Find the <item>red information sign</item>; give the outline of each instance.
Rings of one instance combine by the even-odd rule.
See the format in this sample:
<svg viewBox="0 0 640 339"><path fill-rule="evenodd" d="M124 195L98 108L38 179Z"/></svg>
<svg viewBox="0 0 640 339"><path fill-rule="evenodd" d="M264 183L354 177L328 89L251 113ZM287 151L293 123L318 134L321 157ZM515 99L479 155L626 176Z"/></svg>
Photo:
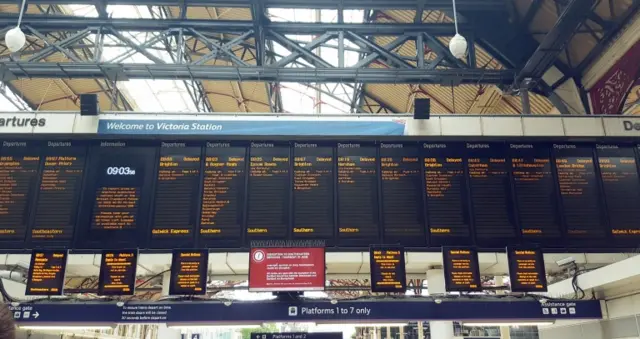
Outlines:
<svg viewBox="0 0 640 339"><path fill-rule="evenodd" d="M250 254L249 277L249 291L301 291L324 290L325 284L325 248L252 248Z"/></svg>

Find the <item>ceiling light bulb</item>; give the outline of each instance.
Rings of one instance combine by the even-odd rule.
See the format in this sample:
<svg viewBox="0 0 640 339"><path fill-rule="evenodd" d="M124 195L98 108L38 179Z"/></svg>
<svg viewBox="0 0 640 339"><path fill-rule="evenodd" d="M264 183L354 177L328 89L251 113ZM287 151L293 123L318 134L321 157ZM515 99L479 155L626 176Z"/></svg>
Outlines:
<svg viewBox="0 0 640 339"><path fill-rule="evenodd" d="M5 36L5 43L8 49L12 52L16 52L23 48L26 42L26 36L18 26L8 30Z"/></svg>
<svg viewBox="0 0 640 339"><path fill-rule="evenodd" d="M456 34L451 40L449 46L449 48L451 52L454 57L459 59L464 57L467 50L467 42L465 38L461 35L457 33Z"/></svg>

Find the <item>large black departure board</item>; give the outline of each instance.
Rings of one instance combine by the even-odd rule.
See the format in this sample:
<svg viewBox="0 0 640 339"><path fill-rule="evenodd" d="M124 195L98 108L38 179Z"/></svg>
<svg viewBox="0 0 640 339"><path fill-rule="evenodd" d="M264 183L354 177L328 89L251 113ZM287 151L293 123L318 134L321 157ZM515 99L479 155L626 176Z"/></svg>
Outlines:
<svg viewBox="0 0 640 339"><path fill-rule="evenodd" d="M512 292L547 292L547 287L546 274L543 255L541 249L530 247L508 247L507 253L509 268L510 286Z"/></svg>
<svg viewBox="0 0 640 339"><path fill-rule="evenodd" d="M594 163L593 148L585 145L567 144L553 144L556 168L564 221L568 239L588 239L601 238L607 235L601 200L598 179Z"/></svg>
<svg viewBox="0 0 640 339"><path fill-rule="evenodd" d="M463 158L464 151L459 145L440 143L422 143L422 149L426 196L426 206L427 222L430 234L431 244L436 246L471 243L471 234L466 189L466 179Z"/></svg>
<svg viewBox="0 0 640 339"><path fill-rule="evenodd" d="M210 247L240 246L243 236L243 219L245 202L246 158L246 147L237 145L228 142L206 143L200 210L199 239L201 246Z"/></svg>
<svg viewBox="0 0 640 339"><path fill-rule="evenodd" d="M375 243L379 236L379 210L377 149L374 145L357 143L338 143L337 147L338 181L338 240L341 245L358 245L363 246Z"/></svg>
<svg viewBox="0 0 640 339"><path fill-rule="evenodd" d="M0 241L10 241L3 247L13 247L14 241L23 241L26 235L36 187L38 179L38 171L41 157L38 143L30 141L3 141L0 151Z"/></svg>
<svg viewBox="0 0 640 339"><path fill-rule="evenodd" d="M382 213L382 224L384 232L383 237L387 243L397 243L407 246L424 246L426 242L423 207L422 174L418 145L414 144L390 143L380 143L380 150Z"/></svg>
<svg viewBox="0 0 640 339"><path fill-rule="evenodd" d="M62 295L65 281L65 273L67 261L67 250L35 250L32 252L26 286L25 295L38 295L43 296Z"/></svg>
<svg viewBox="0 0 640 339"><path fill-rule="evenodd" d="M616 239L631 241L637 245L640 234L640 183L634 148L608 144L600 144L596 146L600 173L607 210L611 232Z"/></svg>
<svg viewBox="0 0 640 339"><path fill-rule="evenodd" d="M479 143L467 143L466 147L468 156L467 161L470 195L472 210L473 222L478 244L497 245L514 241L517 237L517 228L513 212L513 206L511 196L510 180L508 159L503 144Z"/></svg>
<svg viewBox="0 0 640 339"><path fill-rule="evenodd" d="M550 148L545 144L510 143L508 146L511 159L511 171L516 205L518 213L521 236L525 241L550 243L561 238L561 225L559 217L557 191L553 172Z"/></svg>
<svg viewBox="0 0 640 339"><path fill-rule="evenodd" d="M299 143L294 143L293 182L293 239L320 239L330 242L334 237L335 224L334 211L334 160L333 147L315 143Z"/></svg>
<svg viewBox="0 0 640 339"><path fill-rule="evenodd" d="M246 231L248 240L265 239L278 239L287 238L289 234L289 221L291 181L290 176L290 149L288 145L281 145L271 142L252 142L250 148L248 200Z"/></svg>
<svg viewBox="0 0 640 339"><path fill-rule="evenodd" d="M87 149L85 145L75 141L48 141L44 147L43 157L44 161L37 191L37 199L35 205L35 214L31 229L30 236L31 243L36 247L45 246L70 246L72 241L77 220L78 204L83 181Z"/></svg>
<svg viewBox="0 0 640 339"><path fill-rule="evenodd" d="M161 142L160 153L158 160L154 205L154 214L151 226L151 247L165 247L167 243L175 247L192 246L197 222L197 210L199 198L199 189L201 158L201 148L184 142Z"/></svg>
<svg viewBox="0 0 640 339"><path fill-rule="evenodd" d="M135 290L138 250L103 250L102 254L99 278L98 287L98 295L106 296L127 295L133 295Z"/></svg>
<svg viewBox="0 0 640 339"><path fill-rule="evenodd" d="M208 258L209 254L208 250L173 250L172 261L170 271L170 278L169 295L202 295L206 294L206 288L208 277Z"/></svg>

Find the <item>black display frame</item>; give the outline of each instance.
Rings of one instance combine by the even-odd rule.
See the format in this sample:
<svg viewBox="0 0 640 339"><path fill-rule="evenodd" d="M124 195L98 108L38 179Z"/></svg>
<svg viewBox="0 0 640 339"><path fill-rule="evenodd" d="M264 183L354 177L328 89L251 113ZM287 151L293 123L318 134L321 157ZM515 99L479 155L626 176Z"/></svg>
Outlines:
<svg viewBox="0 0 640 339"><path fill-rule="evenodd" d="M208 274L209 256L209 251L206 249L174 249L172 252L172 257L170 269L170 274L169 295L206 295L207 291ZM200 279L199 283L201 286L201 291L194 291L187 293L188 291L181 289L176 281L176 275L180 273L179 268L180 261L178 256L182 253L187 253L190 252L198 252L203 255L203 265L199 269Z"/></svg>
<svg viewBox="0 0 640 339"><path fill-rule="evenodd" d="M30 296L60 296L64 294L65 280L66 273L66 269L69 257L69 251L65 249L34 249L31 255L28 273L25 290L25 295ZM35 264L36 257L38 253L42 253L46 256L51 253L51 257L57 253L64 253L64 259L62 263L62 266L59 272L59 276L55 282L58 283L54 287L58 287L58 292L54 293L48 293L32 292L31 289L34 283L33 281L33 271Z"/></svg>

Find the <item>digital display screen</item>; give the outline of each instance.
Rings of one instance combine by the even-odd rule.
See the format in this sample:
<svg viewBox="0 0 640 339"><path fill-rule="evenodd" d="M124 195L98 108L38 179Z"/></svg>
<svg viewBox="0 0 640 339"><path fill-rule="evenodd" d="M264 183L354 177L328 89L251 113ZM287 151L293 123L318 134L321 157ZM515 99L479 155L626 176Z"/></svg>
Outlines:
<svg viewBox="0 0 640 339"><path fill-rule="evenodd" d="M603 217L598 179L595 170L592 147L569 144L553 144L563 214L567 235L570 239L591 238L601 238L606 236L605 227L605 221Z"/></svg>
<svg viewBox="0 0 640 339"><path fill-rule="evenodd" d="M478 255L475 249L467 247L443 247L443 265L445 276L445 283L446 291L451 292L462 292L481 291L482 289L479 267Z"/></svg>
<svg viewBox="0 0 640 339"><path fill-rule="evenodd" d="M208 143L205 152L205 166L203 178L201 203L199 236L200 244L205 247L230 246L239 246L243 235L242 229L245 203L246 155L246 147L235 146L230 143L219 142L221 143Z"/></svg>
<svg viewBox="0 0 640 339"><path fill-rule="evenodd" d="M40 295L45 296L62 295L64 286L64 282L67 259L67 250L34 250L32 253L30 263L25 295Z"/></svg>
<svg viewBox="0 0 640 339"><path fill-rule="evenodd" d="M380 152L382 207L382 219L385 243L398 243L408 246L422 246L426 245L426 240L423 211L422 176L418 145L407 145L396 143L380 143Z"/></svg>
<svg viewBox="0 0 640 339"><path fill-rule="evenodd" d="M137 258L138 254L137 250L103 250L101 262L98 289L98 294L102 296L129 295L134 294L136 280Z"/></svg>
<svg viewBox="0 0 640 339"><path fill-rule="evenodd" d="M370 260L371 288L372 292L380 293L391 292L406 292L406 276L404 248L400 246L370 246Z"/></svg>
<svg viewBox="0 0 640 339"><path fill-rule="evenodd" d="M289 169L290 163L290 146L279 145L269 142L252 142L250 150L250 164L248 195L247 234L249 240L264 239L281 239L289 236L289 220L291 183Z"/></svg>
<svg viewBox="0 0 640 339"><path fill-rule="evenodd" d="M181 142L161 142L159 161L157 167L157 178L155 190L154 209L154 214L151 232L152 246L168 241L177 247L182 243L193 244L197 218L197 210L199 198L199 188L201 160L201 147L193 147Z"/></svg>
<svg viewBox="0 0 640 339"><path fill-rule="evenodd" d="M467 143L466 148L469 156L467 162L473 222L478 242L482 244L493 244L498 243L502 244L506 241L515 240L517 236L517 229L514 218L513 207L510 191L509 168L504 150L501 144L477 143Z"/></svg>
<svg viewBox="0 0 640 339"><path fill-rule="evenodd" d="M38 172L41 158L39 148L35 143L23 141L3 141L0 151L0 241L23 241L27 233L31 208L38 179Z"/></svg>
<svg viewBox="0 0 640 339"><path fill-rule="evenodd" d="M512 292L547 292L547 286L545 266L542 252L536 248L507 248L511 289Z"/></svg>
<svg viewBox="0 0 640 339"><path fill-rule="evenodd" d="M515 200L522 237L527 240L544 239L552 238L557 239L561 237L561 232L556 185L554 180L550 150L547 145L522 144L509 144L509 152L511 156L513 185Z"/></svg>
<svg viewBox="0 0 640 339"><path fill-rule="evenodd" d="M338 163L338 231L339 243L357 246L367 246L376 242L379 237L379 218L377 162L377 150L375 146L357 143L338 143L337 147Z"/></svg>
<svg viewBox="0 0 640 339"><path fill-rule="evenodd" d="M206 294L206 290L208 269L208 258L209 254L208 250L174 250L173 252L171 268L170 295L202 295Z"/></svg>
<svg viewBox="0 0 640 339"><path fill-rule="evenodd" d="M37 201L35 205L35 215L30 236L32 243L37 243L45 245L52 242L63 243L68 246L73 238L78 210L78 203L81 192L86 158L86 147L80 145L76 142L68 141L48 141L45 148L44 162L38 188Z"/></svg>
<svg viewBox="0 0 640 339"><path fill-rule="evenodd" d="M640 183L634 149L631 147L621 147L617 145L596 145L598 161L609 220L609 226L614 237L620 239L626 239L630 238L635 239L640 236L640 225L638 222L640 219Z"/></svg>
<svg viewBox="0 0 640 339"><path fill-rule="evenodd" d="M294 143L293 194L293 239L318 239L331 240L334 236L335 223L334 204L334 162L333 147L319 145L315 143Z"/></svg>
<svg viewBox="0 0 640 339"><path fill-rule="evenodd" d="M424 174L425 178L427 221L432 245L436 246L456 244L467 244L471 242L471 235L469 217L466 200L467 196L466 192L467 188L463 158L462 159L463 150L456 145L439 143L422 143Z"/></svg>

